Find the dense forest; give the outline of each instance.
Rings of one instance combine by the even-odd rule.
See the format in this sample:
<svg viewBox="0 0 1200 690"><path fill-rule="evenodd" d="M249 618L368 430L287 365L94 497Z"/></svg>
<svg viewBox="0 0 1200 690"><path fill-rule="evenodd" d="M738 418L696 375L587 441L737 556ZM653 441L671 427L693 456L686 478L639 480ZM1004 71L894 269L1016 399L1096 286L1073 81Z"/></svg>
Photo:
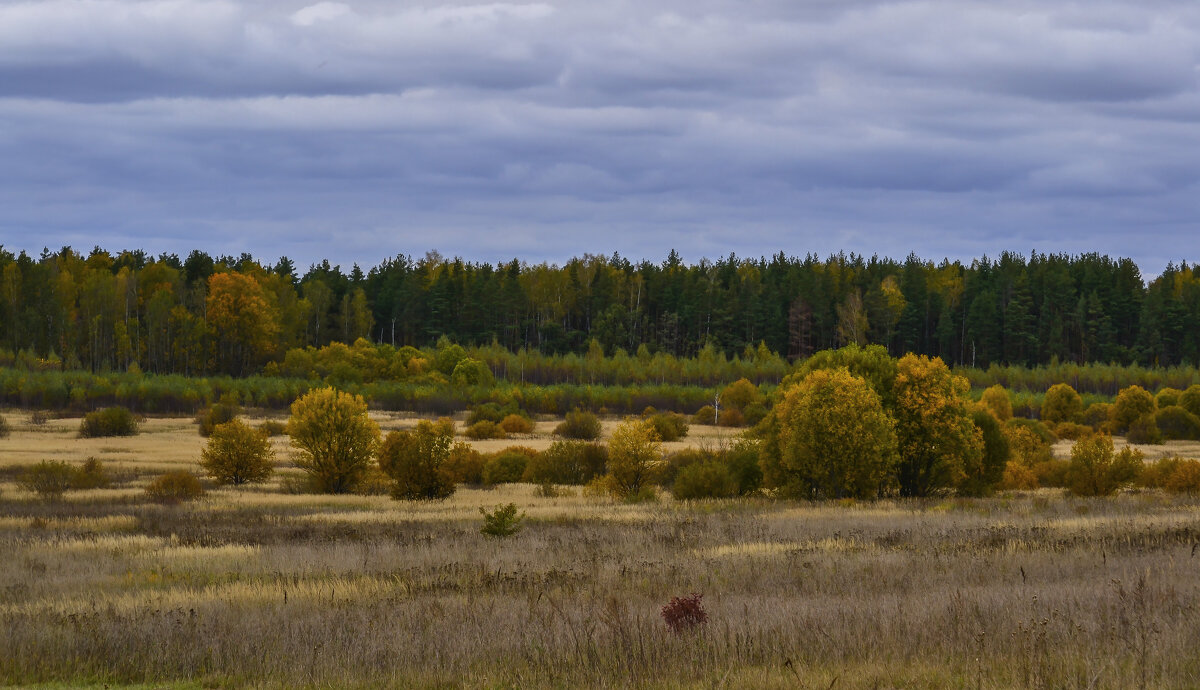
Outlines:
<svg viewBox="0 0 1200 690"><path fill-rule="evenodd" d="M365 271L355 264L348 272L325 261L301 271L286 257L270 265L248 255L216 257L195 250L186 257L93 249L87 256L68 247L36 256L0 249L0 348L60 363L63 369L244 376L284 362L289 351L363 339L395 346L429 347L443 337L465 345L498 345L510 351L584 355L602 348L604 354L695 356L704 349L732 355L768 350L790 360L848 343L884 345L895 356L908 352L940 356L950 364L976 367L1098 362L1160 366L1200 364L1200 275L1188 264L1172 265L1147 283L1134 261L1098 255L1006 254L965 263L848 255L706 260L686 265L674 251L662 263L587 255L562 265L510 263L494 265L444 258L434 252L418 259L400 255Z"/></svg>

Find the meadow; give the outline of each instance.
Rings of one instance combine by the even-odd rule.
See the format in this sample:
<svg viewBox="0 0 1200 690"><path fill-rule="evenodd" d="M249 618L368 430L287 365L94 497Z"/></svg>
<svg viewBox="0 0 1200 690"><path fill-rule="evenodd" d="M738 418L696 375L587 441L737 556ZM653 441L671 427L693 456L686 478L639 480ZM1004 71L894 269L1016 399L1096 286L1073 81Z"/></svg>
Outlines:
<svg viewBox="0 0 1200 690"><path fill-rule="evenodd" d="M288 479L297 475L284 437L275 437L280 467L271 483L246 487L210 487L204 499L175 506L152 503L143 490L150 477L171 469L195 470L203 442L190 418L149 418L133 438L80 439L77 417L30 424L28 412L7 412L13 432L0 445L0 683L27 686L263 687L387 687L936 688L1192 688L1200 674L1200 555L1200 499L1140 490L1109 498L1074 498L1046 489L981 499L948 498L816 503L754 499L678 502L663 492L657 501L628 504L570 487L551 497L529 484L461 488L444 502L402 502L382 496L294 494ZM49 503L17 485L19 469L46 458L78 464L99 457L115 480L109 488L72 491ZM669 599L700 592L708 623L674 635L659 614ZM480 510L511 502L525 513L524 529L507 539L483 536ZM718 445L731 439L731 430L695 425L683 445ZM542 419L528 437L477 444L548 446L554 420ZM384 430L412 426L415 416L373 412ZM1150 458L1170 451L1195 455L1194 442L1144 448Z"/></svg>

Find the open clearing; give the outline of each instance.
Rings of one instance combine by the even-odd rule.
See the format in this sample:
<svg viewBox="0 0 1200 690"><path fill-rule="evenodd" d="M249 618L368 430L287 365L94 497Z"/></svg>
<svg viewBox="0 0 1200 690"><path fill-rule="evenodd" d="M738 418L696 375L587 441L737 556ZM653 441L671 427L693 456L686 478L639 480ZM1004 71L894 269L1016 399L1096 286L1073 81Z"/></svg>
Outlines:
<svg viewBox="0 0 1200 690"><path fill-rule="evenodd" d="M1110 499L1074 499L1049 490L984 499L815 504L764 500L624 504L571 489L557 498L535 496L535 487L462 488L447 502L400 503L383 496L319 496L284 493L280 477L261 487L213 489L199 502L172 507L147 502L141 489L150 477L167 469L195 469L202 442L188 419L149 419L137 438L76 439L77 418L31 427L22 413L7 414L15 433L0 443L0 629L0 683L30 685L143 684L148 687L527 687L1014 688L1193 688L1200 673L1200 500L1143 491ZM60 503L44 503L14 484L16 468L47 458L81 462L91 455L101 459L118 480L112 488L68 493ZM667 600L693 592L702 593L709 622L690 634L671 635L658 612ZM505 540L481 536L479 509L512 501L527 514L525 530ZM540 422L535 437L486 443L545 447L553 422ZM695 427L688 443L718 443L717 430ZM384 429L410 425L411 417L379 416ZM281 436L282 476L294 472Z"/></svg>

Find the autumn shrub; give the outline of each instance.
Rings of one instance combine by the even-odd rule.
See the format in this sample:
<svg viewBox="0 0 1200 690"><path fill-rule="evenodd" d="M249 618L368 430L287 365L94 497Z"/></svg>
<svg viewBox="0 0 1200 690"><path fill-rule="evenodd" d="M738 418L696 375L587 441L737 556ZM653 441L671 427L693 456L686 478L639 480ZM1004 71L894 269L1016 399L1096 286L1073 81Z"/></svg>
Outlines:
<svg viewBox="0 0 1200 690"><path fill-rule="evenodd" d="M554 434L565 438L581 440L595 440L599 438L601 433L601 425L599 419L592 413L578 409L567 413L564 421L555 427Z"/></svg>
<svg viewBox="0 0 1200 690"><path fill-rule="evenodd" d="M1071 458L1066 471L1065 482L1068 489L1074 494L1084 496L1103 496L1110 495L1137 478L1141 470L1143 455L1130 447L1123 448L1119 453L1114 452L1112 437L1105 435L1093 435L1077 441L1071 449Z"/></svg>
<svg viewBox="0 0 1200 690"><path fill-rule="evenodd" d="M1134 385L1120 390L1110 410L1110 420L1114 432L1125 432L1137 421L1147 415L1152 415L1156 412L1154 399L1152 395L1140 386Z"/></svg>
<svg viewBox="0 0 1200 690"><path fill-rule="evenodd" d="M1074 440L1078 440L1084 436L1093 434L1095 431L1091 426L1072 422L1060 422L1054 426L1053 430L1056 436L1061 439Z"/></svg>
<svg viewBox="0 0 1200 690"><path fill-rule="evenodd" d="M222 395L218 402L209 406L198 415L197 419L199 435L203 437L208 437L218 425L224 424L232 421L238 417L242 411L238 403L236 394L227 393Z"/></svg>
<svg viewBox="0 0 1200 690"><path fill-rule="evenodd" d="M786 389L768 421L761 449L763 474L766 485L784 495L805 498L874 497L887 490L895 480L896 452L895 422L884 411L879 397L866 380L855 376L845 369L822 369L813 371Z"/></svg>
<svg viewBox="0 0 1200 690"><path fill-rule="evenodd" d="M1012 418L1013 414L1012 404L1007 391L1003 386L996 384L984 390L981 398L981 402L990 413L999 421L1003 423Z"/></svg>
<svg viewBox="0 0 1200 690"><path fill-rule="evenodd" d="M1179 406L1161 407L1155 416L1155 424L1162 433L1163 437L1170 440L1193 440L1200 439L1200 418Z"/></svg>
<svg viewBox="0 0 1200 690"><path fill-rule="evenodd" d="M86 438L128 436L136 435L138 431L138 421L130 410L122 406L114 406L87 413L81 423L79 435Z"/></svg>
<svg viewBox="0 0 1200 690"><path fill-rule="evenodd" d="M482 473L486 459L483 454L473 448L468 444L456 441L443 462L442 467L454 483L473 484L482 484Z"/></svg>
<svg viewBox="0 0 1200 690"><path fill-rule="evenodd" d="M482 482L486 485L521 482L525 474L526 467L530 460L538 456L537 451L526 447L513 446L500 451L485 462L482 474Z"/></svg>
<svg viewBox="0 0 1200 690"><path fill-rule="evenodd" d="M647 419L658 435L661 441L669 442L678 440L687 436L689 428L688 420L683 415L671 412L651 414Z"/></svg>
<svg viewBox="0 0 1200 690"><path fill-rule="evenodd" d="M608 455L606 446L594 442L561 440L553 443L547 449L528 459L522 481L540 484L567 484L582 485L605 473Z"/></svg>
<svg viewBox="0 0 1200 690"><path fill-rule="evenodd" d="M111 483L111 478L100 460L94 457L88 457L83 464L73 470L70 482L70 489L81 490L107 488Z"/></svg>
<svg viewBox="0 0 1200 690"><path fill-rule="evenodd" d="M764 478L762 468L759 461L759 441L747 439L740 439L731 446L722 450L717 454L717 458L724 463L737 485L737 494L743 496L749 495L759 492L763 485Z"/></svg>
<svg viewBox="0 0 1200 690"><path fill-rule="evenodd" d="M1016 461L1010 461L1006 466L1000 485L1001 490L1032 490L1038 488L1039 484L1037 476L1033 469Z"/></svg>
<svg viewBox="0 0 1200 690"><path fill-rule="evenodd" d="M528 434L533 432L534 428L533 422L527 417L517 414L508 414L500 423L500 428L507 434Z"/></svg>
<svg viewBox="0 0 1200 690"><path fill-rule="evenodd" d="M624 500L640 500L648 497L648 491L658 479L661 456L661 444L652 426L642 420L626 420L615 429L608 443L607 484L610 492Z"/></svg>
<svg viewBox="0 0 1200 690"><path fill-rule="evenodd" d="M1039 486L1050 488L1063 488L1067 486L1070 461L1052 458L1035 464L1031 469L1035 476Z"/></svg>
<svg viewBox="0 0 1200 690"><path fill-rule="evenodd" d="M968 403L969 384L966 379L952 372L940 358L908 354L896 361L896 376L893 387L895 429L899 458L896 468L896 477L900 495L908 496L925 496L960 487L966 479L979 474L985 449L981 431L975 424Z"/></svg>
<svg viewBox="0 0 1200 690"><path fill-rule="evenodd" d="M692 415L692 423L700 425L714 425L716 412L712 405L705 405Z"/></svg>
<svg viewBox="0 0 1200 690"><path fill-rule="evenodd" d="M758 402L748 405L742 412L744 424L748 426L755 426L765 418L769 413L769 408L763 403Z"/></svg>
<svg viewBox="0 0 1200 690"><path fill-rule="evenodd" d="M1126 438L1130 443L1143 444L1157 444L1162 442L1163 436L1157 425L1155 414L1149 413L1138 418L1128 426L1126 433Z"/></svg>
<svg viewBox="0 0 1200 690"><path fill-rule="evenodd" d="M729 408L722 408L719 415L718 422L718 426L725 427L742 427L746 425L746 421L744 416L740 410Z"/></svg>
<svg viewBox="0 0 1200 690"><path fill-rule="evenodd" d="M1200 418L1200 384L1193 384L1183 391L1179 398L1179 405L1192 414Z"/></svg>
<svg viewBox="0 0 1200 690"><path fill-rule="evenodd" d="M1107 431L1110 418L1112 405L1109 403L1097 402L1088 406L1085 410L1083 417L1083 422L1098 431Z"/></svg>
<svg viewBox="0 0 1200 690"><path fill-rule="evenodd" d="M468 357L458 362L454 367L450 377L451 384L460 386L489 386L495 383L494 375L485 362Z"/></svg>
<svg viewBox="0 0 1200 690"><path fill-rule="evenodd" d="M1194 494L1200 493L1200 461L1193 459L1181 459L1163 481L1162 486L1168 492Z"/></svg>
<svg viewBox="0 0 1200 690"><path fill-rule="evenodd" d="M453 441L453 421L444 418L434 422L422 419L414 429L390 432L384 440L379 452L378 466L393 482L391 493L393 498L405 500L442 500L453 494L455 490L455 478L446 465L451 453Z"/></svg>
<svg viewBox="0 0 1200 690"><path fill-rule="evenodd" d="M366 404L362 397L330 388L312 389L292 404L288 427L291 445L298 451L294 463L308 473L313 489L325 493L346 493L352 491L364 472L370 465L379 447L380 433L378 425L368 417Z"/></svg>
<svg viewBox="0 0 1200 690"><path fill-rule="evenodd" d="M1040 415L1044 422L1055 424L1063 422L1077 422L1082 418L1083 410L1083 404L1081 396L1069 384L1060 383L1052 386L1046 392L1042 403Z"/></svg>
<svg viewBox="0 0 1200 690"><path fill-rule="evenodd" d="M274 452L266 433L239 420L235 420L220 424L211 430L207 445L201 452L200 464L218 483L238 485L266 481L274 471Z"/></svg>
<svg viewBox="0 0 1200 690"><path fill-rule="evenodd" d="M287 427L285 423L275 420L265 420L259 424L258 429L264 433L269 437L274 437L286 435L287 431Z"/></svg>
<svg viewBox="0 0 1200 690"><path fill-rule="evenodd" d="M465 436L474 440L497 439L502 439L507 437L505 431L499 424L485 420L476 422L476 423L465 428L463 432Z"/></svg>
<svg viewBox="0 0 1200 690"><path fill-rule="evenodd" d="M518 513L518 507L514 502L506 505L498 506L490 513L482 507L478 508L484 519L484 523L480 530L483 535L494 537L505 537L513 535L522 529L525 516L524 512Z"/></svg>
<svg viewBox="0 0 1200 690"><path fill-rule="evenodd" d="M1016 417L1005 422L1006 428L1023 428L1028 430L1035 434L1047 445L1052 445L1059 440L1056 435L1049 429L1047 425L1038 420Z"/></svg>
<svg viewBox="0 0 1200 690"><path fill-rule="evenodd" d="M1200 461L1192 460L1176 456L1166 456L1147 464L1141 471L1139 484L1152 488L1161 488L1172 493L1193 493L1200 492Z"/></svg>
<svg viewBox="0 0 1200 690"><path fill-rule="evenodd" d="M679 470L671 486L671 493L678 500L684 500L732 497L738 495L739 487L737 479L733 477L726 464L715 458L690 464Z"/></svg>
<svg viewBox="0 0 1200 690"><path fill-rule="evenodd" d="M58 500L71 486L74 475L74 469L68 464L61 461L52 461L46 460L33 465L20 474L19 483L24 489L36 493L45 500Z"/></svg>
<svg viewBox="0 0 1200 690"><path fill-rule="evenodd" d="M1184 391L1169 387L1163 387L1154 396L1156 407L1160 409L1179 405L1181 397Z"/></svg>
<svg viewBox="0 0 1200 690"><path fill-rule="evenodd" d="M679 635L695 630L707 622L707 614L703 606L701 594L693 593L683 597L674 597L665 605L661 608L660 613L669 630L674 634Z"/></svg>
<svg viewBox="0 0 1200 690"><path fill-rule="evenodd" d="M724 387L720 394L720 401L723 408L743 411L751 405L762 402L764 397L757 386L744 377Z"/></svg>
<svg viewBox="0 0 1200 690"><path fill-rule="evenodd" d="M205 492L203 486L198 478L190 472L184 471L171 471L163 474L152 480L146 487L146 494L150 500L159 503L171 505L193 500L202 497Z"/></svg>
<svg viewBox="0 0 1200 690"><path fill-rule="evenodd" d="M474 406L470 409L465 424L469 426L481 421L490 421L498 424L502 422L507 416L515 414L520 416L522 413L516 404L511 403L504 405L494 402L486 402Z"/></svg>

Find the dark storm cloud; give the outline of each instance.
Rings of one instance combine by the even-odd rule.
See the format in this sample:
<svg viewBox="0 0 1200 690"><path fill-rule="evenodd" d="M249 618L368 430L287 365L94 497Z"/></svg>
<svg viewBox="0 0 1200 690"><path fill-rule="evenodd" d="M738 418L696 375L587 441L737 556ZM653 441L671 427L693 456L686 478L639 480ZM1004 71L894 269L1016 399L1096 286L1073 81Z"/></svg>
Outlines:
<svg viewBox="0 0 1200 690"><path fill-rule="evenodd" d="M435 249L476 259L559 259L586 252L658 259L674 246L689 260L720 255L853 251L870 254L972 257L1006 250L1099 251L1135 257L1150 271L1189 254L1198 226L1200 9L1183 2L942 2L646 0L642 2L448 3L73 0L0 5L0 242L11 248L100 245L183 252L191 248L371 264L390 254Z"/></svg>

